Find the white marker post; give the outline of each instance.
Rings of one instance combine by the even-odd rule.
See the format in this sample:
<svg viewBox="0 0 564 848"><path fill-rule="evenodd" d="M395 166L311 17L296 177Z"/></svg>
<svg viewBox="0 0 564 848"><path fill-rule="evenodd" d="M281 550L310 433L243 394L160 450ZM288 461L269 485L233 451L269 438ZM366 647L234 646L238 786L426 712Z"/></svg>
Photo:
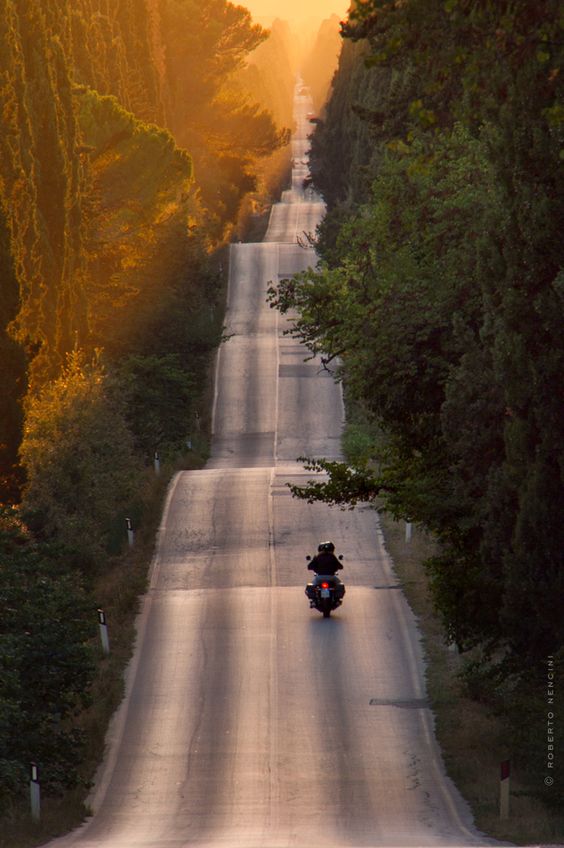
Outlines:
<svg viewBox="0 0 564 848"><path fill-rule="evenodd" d="M132 522L130 518L126 518L126 522L128 541L129 547L132 547L134 543L134 532L132 526Z"/></svg>
<svg viewBox="0 0 564 848"><path fill-rule="evenodd" d="M38 768L36 763L32 762L30 765L30 791L31 811L32 819L37 822L40 820L40 786L38 774Z"/></svg>
<svg viewBox="0 0 564 848"><path fill-rule="evenodd" d="M155 451L154 456L154 466L155 474L158 476L160 473L160 460L159 455L157 451Z"/></svg>
<svg viewBox="0 0 564 848"><path fill-rule="evenodd" d="M500 819L504 820L509 818L510 777L510 760L501 761L500 768Z"/></svg>
<svg viewBox="0 0 564 848"><path fill-rule="evenodd" d="M410 543L412 536L412 523L410 522L405 522L405 541L406 543Z"/></svg>
<svg viewBox="0 0 564 848"><path fill-rule="evenodd" d="M99 627L103 653L108 656L110 652L108 629L104 612L100 607L97 612L98 612Z"/></svg>

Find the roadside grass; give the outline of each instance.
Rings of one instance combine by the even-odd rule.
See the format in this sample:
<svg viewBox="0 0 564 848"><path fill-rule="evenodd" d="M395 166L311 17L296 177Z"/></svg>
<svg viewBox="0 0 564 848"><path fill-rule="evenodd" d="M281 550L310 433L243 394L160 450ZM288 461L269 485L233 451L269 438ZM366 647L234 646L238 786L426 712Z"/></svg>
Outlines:
<svg viewBox="0 0 564 848"><path fill-rule="evenodd" d="M83 800L84 790L77 789L67 793L64 797L41 800L41 822L35 823L30 819L29 804L18 803L14 802L0 821L0 847L5 848L33 848L67 832L78 826L87 815L87 811Z"/></svg>
<svg viewBox="0 0 564 848"><path fill-rule="evenodd" d="M517 767L511 769L510 817L502 822L499 815L499 784L500 762L512 758L512 732L503 718L492 714L487 706L467 696L459 675L467 660L447 646L443 628L434 611L423 561L434 553L434 541L414 526L410 543L405 541L405 522L396 522L389 514L381 513L380 520L386 546L422 634L427 664L426 677L428 692L434 714L437 738L442 751L446 770L470 806L478 829L494 838L520 845L563 843L564 834L564 810L561 804L550 808L531 792L531 777Z"/></svg>

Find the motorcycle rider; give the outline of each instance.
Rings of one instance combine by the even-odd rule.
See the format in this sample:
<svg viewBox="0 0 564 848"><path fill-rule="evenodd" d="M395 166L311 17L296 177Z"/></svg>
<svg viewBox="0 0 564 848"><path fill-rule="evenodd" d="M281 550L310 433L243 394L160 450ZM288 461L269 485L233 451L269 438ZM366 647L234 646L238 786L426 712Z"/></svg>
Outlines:
<svg viewBox="0 0 564 848"><path fill-rule="evenodd" d="M342 564L335 554L335 545L331 540L318 544L317 555L312 559L308 559L308 570L314 571L316 575L312 583L307 586L305 591L310 601L310 607L315 606L313 592L315 586L320 585L325 577L332 577L332 582L338 597L342 599L346 589L337 575L336 571L342 569Z"/></svg>
<svg viewBox="0 0 564 848"><path fill-rule="evenodd" d="M331 540L318 544L317 555L308 562L308 570L311 570L320 575L331 575L336 576L336 571L342 569L342 564L335 554L335 545Z"/></svg>

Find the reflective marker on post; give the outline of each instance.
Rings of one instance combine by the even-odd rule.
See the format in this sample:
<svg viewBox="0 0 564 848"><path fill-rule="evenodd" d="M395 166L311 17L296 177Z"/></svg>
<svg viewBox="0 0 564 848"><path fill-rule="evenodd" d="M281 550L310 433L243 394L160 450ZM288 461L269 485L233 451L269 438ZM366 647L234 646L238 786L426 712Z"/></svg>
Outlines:
<svg viewBox="0 0 564 848"><path fill-rule="evenodd" d="M34 821L40 821L40 787L38 773L38 768L36 763L32 762L30 765L30 789L31 811L32 817Z"/></svg>
<svg viewBox="0 0 564 848"><path fill-rule="evenodd" d="M510 779L510 760L501 761L500 768L500 819L507 819L509 816L509 801Z"/></svg>
<svg viewBox="0 0 564 848"><path fill-rule="evenodd" d="M109 641L108 630L104 611L99 608L97 612L98 612L99 625L102 647L104 654L108 655L110 651L109 646Z"/></svg>
<svg viewBox="0 0 564 848"><path fill-rule="evenodd" d="M132 522L130 518L126 518L126 523L128 539L128 543L130 547L132 547L134 543L134 532L132 526Z"/></svg>

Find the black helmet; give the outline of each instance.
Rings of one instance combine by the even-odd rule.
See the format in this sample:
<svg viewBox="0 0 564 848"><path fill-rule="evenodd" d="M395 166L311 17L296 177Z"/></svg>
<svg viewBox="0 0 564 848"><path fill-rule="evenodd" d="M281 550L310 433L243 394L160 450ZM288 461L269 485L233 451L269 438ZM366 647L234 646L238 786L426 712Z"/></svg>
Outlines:
<svg viewBox="0 0 564 848"><path fill-rule="evenodd" d="M318 547L318 552L322 552L323 551L331 553L334 553L335 549L335 544L331 541L325 541L327 542L320 543Z"/></svg>

